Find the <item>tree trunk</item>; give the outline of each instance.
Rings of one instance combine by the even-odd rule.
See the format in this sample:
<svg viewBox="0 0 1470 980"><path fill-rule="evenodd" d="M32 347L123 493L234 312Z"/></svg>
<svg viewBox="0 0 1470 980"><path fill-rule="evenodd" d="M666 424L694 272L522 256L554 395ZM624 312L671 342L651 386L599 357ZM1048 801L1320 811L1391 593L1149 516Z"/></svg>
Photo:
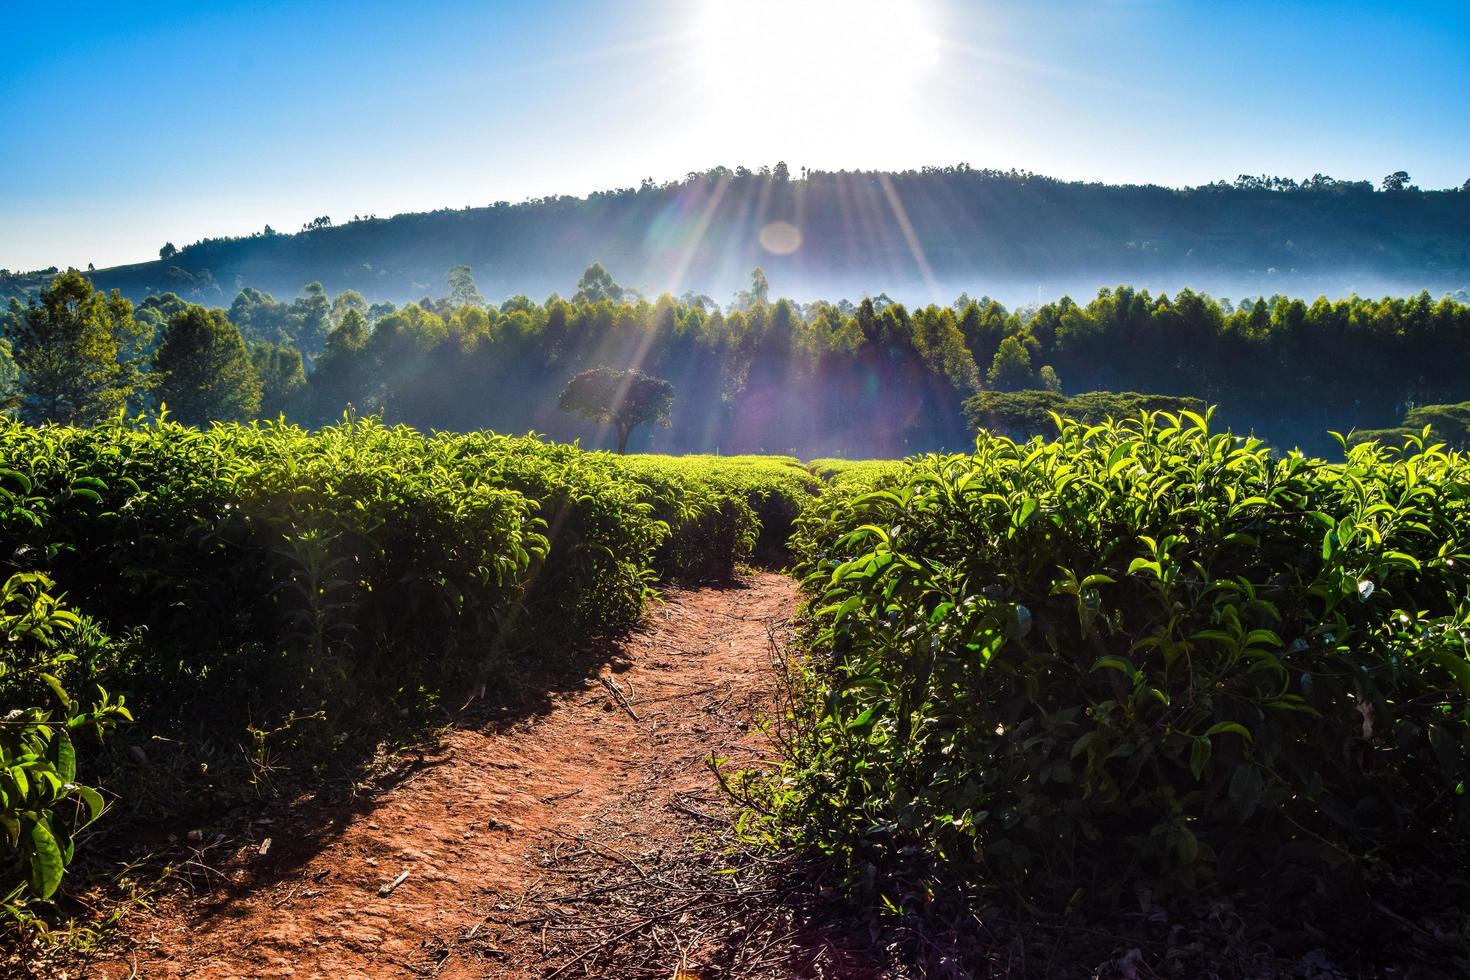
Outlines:
<svg viewBox="0 0 1470 980"><path fill-rule="evenodd" d="M623 425L618 425L618 437L617 450L618 454L625 454L626 447L631 430L631 426Z"/></svg>

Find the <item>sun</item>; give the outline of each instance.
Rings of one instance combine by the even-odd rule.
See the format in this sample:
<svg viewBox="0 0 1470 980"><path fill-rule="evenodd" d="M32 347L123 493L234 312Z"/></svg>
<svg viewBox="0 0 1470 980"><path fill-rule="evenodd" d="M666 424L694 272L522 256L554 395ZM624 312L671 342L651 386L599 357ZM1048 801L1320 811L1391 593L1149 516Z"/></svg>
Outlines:
<svg viewBox="0 0 1470 980"><path fill-rule="evenodd" d="M919 83L940 61L941 48L929 4L920 0L705 0L697 6L696 36L701 67L717 111L732 113L732 123L758 126L777 136L784 130L809 134L812 128L882 125L884 113L902 113L913 105Z"/></svg>

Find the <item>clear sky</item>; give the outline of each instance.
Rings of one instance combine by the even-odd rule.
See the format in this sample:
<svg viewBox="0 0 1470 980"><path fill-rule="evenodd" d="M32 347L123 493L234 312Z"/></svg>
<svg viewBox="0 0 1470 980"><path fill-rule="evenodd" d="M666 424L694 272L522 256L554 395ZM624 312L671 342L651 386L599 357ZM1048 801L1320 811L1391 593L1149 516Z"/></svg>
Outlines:
<svg viewBox="0 0 1470 980"><path fill-rule="evenodd" d="M291 231L316 215L388 214L637 184L712 166L787 162L792 169L890 168L959 162L1089 180L1191 184L1248 173L1371 179L1405 168L1423 188L1457 186L1470 177L1470 3L1271 0L542 0L538 2L171 2L39 4L5 0L0 87L0 267L101 266L154 258L160 245L274 227Z"/></svg>

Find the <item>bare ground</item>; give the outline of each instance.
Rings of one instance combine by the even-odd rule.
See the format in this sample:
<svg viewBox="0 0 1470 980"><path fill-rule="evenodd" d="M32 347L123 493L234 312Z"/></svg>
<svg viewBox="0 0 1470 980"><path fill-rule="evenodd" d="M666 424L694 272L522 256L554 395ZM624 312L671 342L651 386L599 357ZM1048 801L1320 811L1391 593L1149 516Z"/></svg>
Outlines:
<svg viewBox="0 0 1470 980"><path fill-rule="evenodd" d="M595 672L494 724L456 729L396 784L348 808L309 804L252 825L248 840L233 838L202 889L178 890L125 917L113 942L72 975L118 978L328 978L600 976L700 976L863 976L870 972L777 896L728 864L729 815L706 761L711 755L749 761L769 756L772 748L756 722L773 710L778 684L774 665L797 600L793 581L763 572L729 586L667 592L639 629L617 644Z"/></svg>

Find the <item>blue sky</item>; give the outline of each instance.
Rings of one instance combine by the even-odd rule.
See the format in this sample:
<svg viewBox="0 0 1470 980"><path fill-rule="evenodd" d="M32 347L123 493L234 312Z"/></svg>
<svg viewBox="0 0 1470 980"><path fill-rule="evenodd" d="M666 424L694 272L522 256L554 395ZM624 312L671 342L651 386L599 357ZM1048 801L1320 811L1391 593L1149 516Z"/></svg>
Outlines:
<svg viewBox="0 0 1470 980"><path fill-rule="evenodd" d="M1462 3L1194 2L1187 0L619 0L545 0L536 3L194 2L35 4L4 3L6 37L0 94L0 268L103 265L153 258L161 244L273 227L290 231L316 215L388 214L629 185L723 164L874 168L961 162L1091 180L1195 184L1244 172L1376 179L1402 167L1423 187L1457 186L1470 177L1470 5Z"/></svg>

